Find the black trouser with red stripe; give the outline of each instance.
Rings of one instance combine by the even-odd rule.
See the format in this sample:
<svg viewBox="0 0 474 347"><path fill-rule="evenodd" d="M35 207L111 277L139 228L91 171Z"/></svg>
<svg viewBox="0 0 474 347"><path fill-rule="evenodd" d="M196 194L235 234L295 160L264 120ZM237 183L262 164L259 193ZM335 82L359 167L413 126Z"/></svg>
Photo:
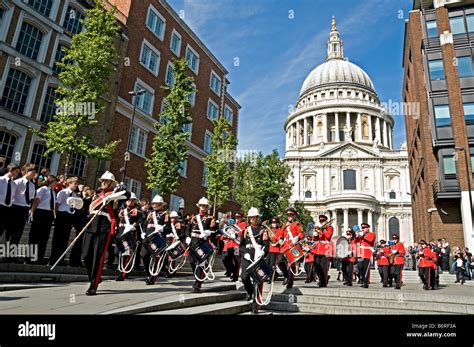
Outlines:
<svg viewBox="0 0 474 347"><path fill-rule="evenodd" d="M402 272L404 265L402 264L400 265L391 265L391 267L390 271L393 278L394 279L396 288L401 288L402 276Z"/></svg>
<svg viewBox="0 0 474 347"><path fill-rule="evenodd" d="M288 278L288 285L286 285L290 287L293 285L294 281L294 274L297 271L296 262L289 264L287 259L283 254L280 259L278 263L278 265L283 274L285 278Z"/></svg>
<svg viewBox="0 0 474 347"><path fill-rule="evenodd" d="M238 258L235 254L235 249L233 246L232 248L228 248L222 255L223 256L223 260L222 260L226 269L231 275L232 279L236 279L238 278L239 266Z"/></svg>
<svg viewBox="0 0 474 347"><path fill-rule="evenodd" d="M304 263L304 267L306 274L306 280L312 282L315 278L314 261L312 262L306 262Z"/></svg>
<svg viewBox="0 0 474 347"><path fill-rule="evenodd" d="M424 287L428 288L429 289L430 287L434 289L435 287L435 270L431 267L419 267L419 276L422 280Z"/></svg>
<svg viewBox="0 0 474 347"><path fill-rule="evenodd" d="M389 285L389 273L390 275L389 268L391 266L387 265L379 265L379 267L378 269L382 279L383 286L386 287Z"/></svg>
<svg viewBox="0 0 474 347"><path fill-rule="evenodd" d="M359 277L361 281L364 286L368 286L370 281L370 259L360 259L358 263L359 273Z"/></svg>
<svg viewBox="0 0 474 347"><path fill-rule="evenodd" d="M328 281L328 258L324 255L314 255L314 267L319 279L319 286L322 287L327 287Z"/></svg>
<svg viewBox="0 0 474 347"><path fill-rule="evenodd" d="M343 279L346 284L352 285L353 281L354 262L342 260L341 267L341 268L343 275Z"/></svg>
<svg viewBox="0 0 474 347"><path fill-rule="evenodd" d="M84 236L83 245L83 257L90 282L90 288L97 289L99 284L106 253L110 240L113 235L114 223L111 224L103 220L104 216L99 216L98 218L97 224L93 223L91 227L88 228Z"/></svg>

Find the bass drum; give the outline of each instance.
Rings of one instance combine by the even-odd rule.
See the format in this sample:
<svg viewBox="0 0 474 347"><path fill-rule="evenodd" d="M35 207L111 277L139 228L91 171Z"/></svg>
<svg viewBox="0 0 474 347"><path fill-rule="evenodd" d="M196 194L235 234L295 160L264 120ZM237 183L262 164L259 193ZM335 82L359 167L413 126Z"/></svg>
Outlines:
<svg viewBox="0 0 474 347"><path fill-rule="evenodd" d="M352 251L351 246L349 241L346 237L342 236L336 236L332 237L331 241L333 248L333 257L337 259L342 259L353 256L352 255Z"/></svg>

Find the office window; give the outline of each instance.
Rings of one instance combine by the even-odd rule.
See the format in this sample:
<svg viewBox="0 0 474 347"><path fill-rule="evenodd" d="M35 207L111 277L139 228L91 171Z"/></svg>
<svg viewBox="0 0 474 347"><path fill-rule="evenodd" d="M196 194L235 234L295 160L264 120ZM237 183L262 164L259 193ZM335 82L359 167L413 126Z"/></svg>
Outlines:
<svg viewBox="0 0 474 347"><path fill-rule="evenodd" d="M11 133L6 131L0 130L0 156L5 157L5 166L9 164L12 160L13 159L14 151L17 139L17 137ZM16 160L13 161L16 163Z"/></svg>
<svg viewBox="0 0 474 347"><path fill-rule="evenodd" d="M64 28L72 34L76 34L82 31L83 26L81 22L84 18L84 15L78 10L70 6L68 6L67 12L64 19L63 26Z"/></svg>
<svg viewBox="0 0 474 347"><path fill-rule="evenodd" d="M474 32L474 14L469 14L471 15L466 15L466 19L468 32Z"/></svg>
<svg viewBox="0 0 474 347"><path fill-rule="evenodd" d="M129 151L133 153L137 154L141 156L145 156L147 139L147 133L142 129L136 126L134 126L133 125L131 134L130 141Z"/></svg>
<svg viewBox="0 0 474 347"><path fill-rule="evenodd" d="M44 154L46 150L46 146L43 144L39 143L35 143L33 147L32 153L31 155L30 162L36 165L37 172L39 172L44 168L50 168L51 164L52 157L52 153L48 154L48 156L45 156Z"/></svg>
<svg viewBox="0 0 474 347"><path fill-rule="evenodd" d="M39 29L32 25L24 22L22 25L19 37L15 49L20 53L36 61L40 49L43 36L43 33Z"/></svg>
<svg viewBox="0 0 474 347"><path fill-rule="evenodd" d="M463 105L464 115L465 121L467 125L474 125L474 103L464 103Z"/></svg>
<svg viewBox="0 0 474 347"><path fill-rule="evenodd" d="M150 6L148 11L147 26L159 39L163 41L165 29L165 20L155 9Z"/></svg>
<svg viewBox="0 0 474 347"><path fill-rule="evenodd" d="M472 57L470 56L466 56L462 57L458 57L457 60L457 65L458 69L459 77L472 77L474 76L474 72L472 64Z"/></svg>
<svg viewBox="0 0 474 347"><path fill-rule="evenodd" d="M174 82L174 72L173 65L170 63L168 63L166 74L166 76L165 81L168 86L173 86Z"/></svg>
<svg viewBox="0 0 474 347"><path fill-rule="evenodd" d="M0 101L0 106L4 107L9 110L16 113L23 114L25 108L32 79L27 75L21 71L14 69L10 69L5 85L2 98Z"/></svg>
<svg viewBox="0 0 474 347"><path fill-rule="evenodd" d="M173 31L172 34L170 43L170 47L172 52L179 57L180 56L181 44L181 36L175 31Z"/></svg>
<svg viewBox="0 0 474 347"><path fill-rule="evenodd" d="M443 158L443 171L445 175L450 174L456 174L456 170L454 156L452 155L443 155L442 160Z"/></svg>
<svg viewBox="0 0 474 347"><path fill-rule="evenodd" d="M182 197L171 194L170 199L170 211L178 211L181 203L184 207L184 200Z"/></svg>
<svg viewBox="0 0 474 347"><path fill-rule="evenodd" d="M213 90L216 94L220 96L221 90L221 79L213 72L211 72L210 84L211 90Z"/></svg>
<svg viewBox="0 0 474 347"><path fill-rule="evenodd" d="M49 123L53 118L56 112L56 110L55 101L57 97L56 90L54 87L48 86L44 101L40 118L40 121L44 123L45 124Z"/></svg>
<svg viewBox="0 0 474 347"><path fill-rule="evenodd" d="M459 16L455 17L451 17L450 20L450 25L452 34L454 35L458 34L462 34L466 32L464 24L464 20L463 16Z"/></svg>
<svg viewBox="0 0 474 347"><path fill-rule="evenodd" d="M51 11L52 5L52 0L27 0L28 4L37 11L47 17L49 17Z"/></svg>
<svg viewBox="0 0 474 347"><path fill-rule="evenodd" d="M158 73L160 57L159 52L148 45L147 43L143 42L142 47L140 60L141 64L154 74L157 75Z"/></svg>
<svg viewBox="0 0 474 347"><path fill-rule="evenodd" d="M186 60L188 63L189 68L196 74L198 74L199 66L199 56L196 51L194 51L189 45L186 50Z"/></svg>
<svg viewBox="0 0 474 347"><path fill-rule="evenodd" d="M180 165L179 174L184 177L188 176L187 175L187 159L186 159L182 161L181 161Z"/></svg>
<svg viewBox="0 0 474 347"><path fill-rule="evenodd" d="M191 107L194 107L195 106L196 96L196 91L193 92L188 95L188 100L190 104Z"/></svg>
<svg viewBox="0 0 474 347"><path fill-rule="evenodd" d="M206 165L205 164L203 168L202 181L202 185L205 187L209 186L208 185L208 169Z"/></svg>
<svg viewBox="0 0 474 347"><path fill-rule="evenodd" d="M141 191L141 182L137 180L129 178L130 177L125 177L125 182L124 182L127 188L136 195L137 199L140 199Z"/></svg>
<svg viewBox="0 0 474 347"><path fill-rule="evenodd" d="M343 172L344 186L344 190L356 190L356 171L354 170L344 170Z"/></svg>
<svg viewBox="0 0 474 347"><path fill-rule="evenodd" d="M211 153L212 149L212 145L211 140L212 138L210 133L206 132L205 134L204 145L204 150L207 154Z"/></svg>
<svg viewBox="0 0 474 347"><path fill-rule="evenodd" d="M218 107L213 101L210 100L209 99L208 104L207 116L209 120L217 120L218 116Z"/></svg>
<svg viewBox="0 0 474 347"><path fill-rule="evenodd" d="M182 130L183 128L183 132L188 133L187 141L188 140L190 141L192 133L192 123L186 123L188 124L184 124Z"/></svg>
<svg viewBox="0 0 474 347"><path fill-rule="evenodd" d="M69 48L62 44L58 44L55 55L55 57L53 65L53 71L54 73L59 75L62 71L62 67L61 69L56 63L58 62L62 62L66 64L69 64L73 62L70 60L62 61L65 55L66 55L65 48Z"/></svg>
<svg viewBox="0 0 474 347"><path fill-rule="evenodd" d="M79 153L73 153L71 156L70 161L69 174L74 176L83 177L85 172L86 159L85 156Z"/></svg>
<svg viewBox="0 0 474 347"><path fill-rule="evenodd" d="M449 105L440 105L434 107L435 117L436 123L436 127L447 127L451 126Z"/></svg>
<svg viewBox="0 0 474 347"><path fill-rule="evenodd" d="M231 108L229 106L225 105L224 112L224 117L229 123L231 126L233 123L233 112Z"/></svg>
<svg viewBox="0 0 474 347"><path fill-rule="evenodd" d="M432 60L428 62L429 66L430 79L433 80L444 80L444 71L443 62L440 58L439 60Z"/></svg>
<svg viewBox="0 0 474 347"><path fill-rule="evenodd" d="M436 20L431 20L433 21L427 21L426 24L427 30L427 34L428 38L431 38L438 37L438 32L437 27Z"/></svg>
<svg viewBox="0 0 474 347"><path fill-rule="evenodd" d="M0 25L2 21L5 13L5 9L1 7L0 8Z"/></svg>
<svg viewBox="0 0 474 347"><path fill-rule="evenodd" d="M145 94L135 96L135 105L140 109L146 113L150 115L151 115L153 107L153 94L149 90L137 83L136 86L135 91L144 90L145 90Z"/></svg>

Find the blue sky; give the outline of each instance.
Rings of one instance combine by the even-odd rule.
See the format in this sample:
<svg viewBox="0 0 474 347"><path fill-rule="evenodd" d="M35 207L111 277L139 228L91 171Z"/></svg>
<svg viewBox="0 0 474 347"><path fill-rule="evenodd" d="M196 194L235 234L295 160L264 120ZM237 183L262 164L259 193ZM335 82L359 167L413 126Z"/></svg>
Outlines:
<svg viewBox="0 0 474 347"><path fill-rule="evenodd" d="M285 133L283 127L290 106L296 102L304 79L316 66L324 62L326 54L326 43L331 27L331 16L336 16L337 26L344 43L344 51L349 60L364 69L370 76L382 102L400 102L403 76L402 60L404 24L411 7L411 0L335 0L331 1L317 0L168 0L172 7L184 15L184 19L229 71L229 92L242 106L239 118L239 150L257 150L267 154L275 147L283 157L285 145ZM405 130L403 116L394 115L396 125L393 133L395 149L405 140Z"/></svg>

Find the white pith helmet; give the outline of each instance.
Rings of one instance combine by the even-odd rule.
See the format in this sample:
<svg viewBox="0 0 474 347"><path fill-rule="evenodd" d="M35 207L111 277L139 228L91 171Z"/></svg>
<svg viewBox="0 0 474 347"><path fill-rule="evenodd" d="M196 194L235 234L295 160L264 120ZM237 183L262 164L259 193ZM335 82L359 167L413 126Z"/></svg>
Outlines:
<svg viewBox="0 0 474 347"><path fill-rule="evenodd" d="M258 209L254 207L250 208L247 215L249 218L252 217L260 216Z"/></svg>

